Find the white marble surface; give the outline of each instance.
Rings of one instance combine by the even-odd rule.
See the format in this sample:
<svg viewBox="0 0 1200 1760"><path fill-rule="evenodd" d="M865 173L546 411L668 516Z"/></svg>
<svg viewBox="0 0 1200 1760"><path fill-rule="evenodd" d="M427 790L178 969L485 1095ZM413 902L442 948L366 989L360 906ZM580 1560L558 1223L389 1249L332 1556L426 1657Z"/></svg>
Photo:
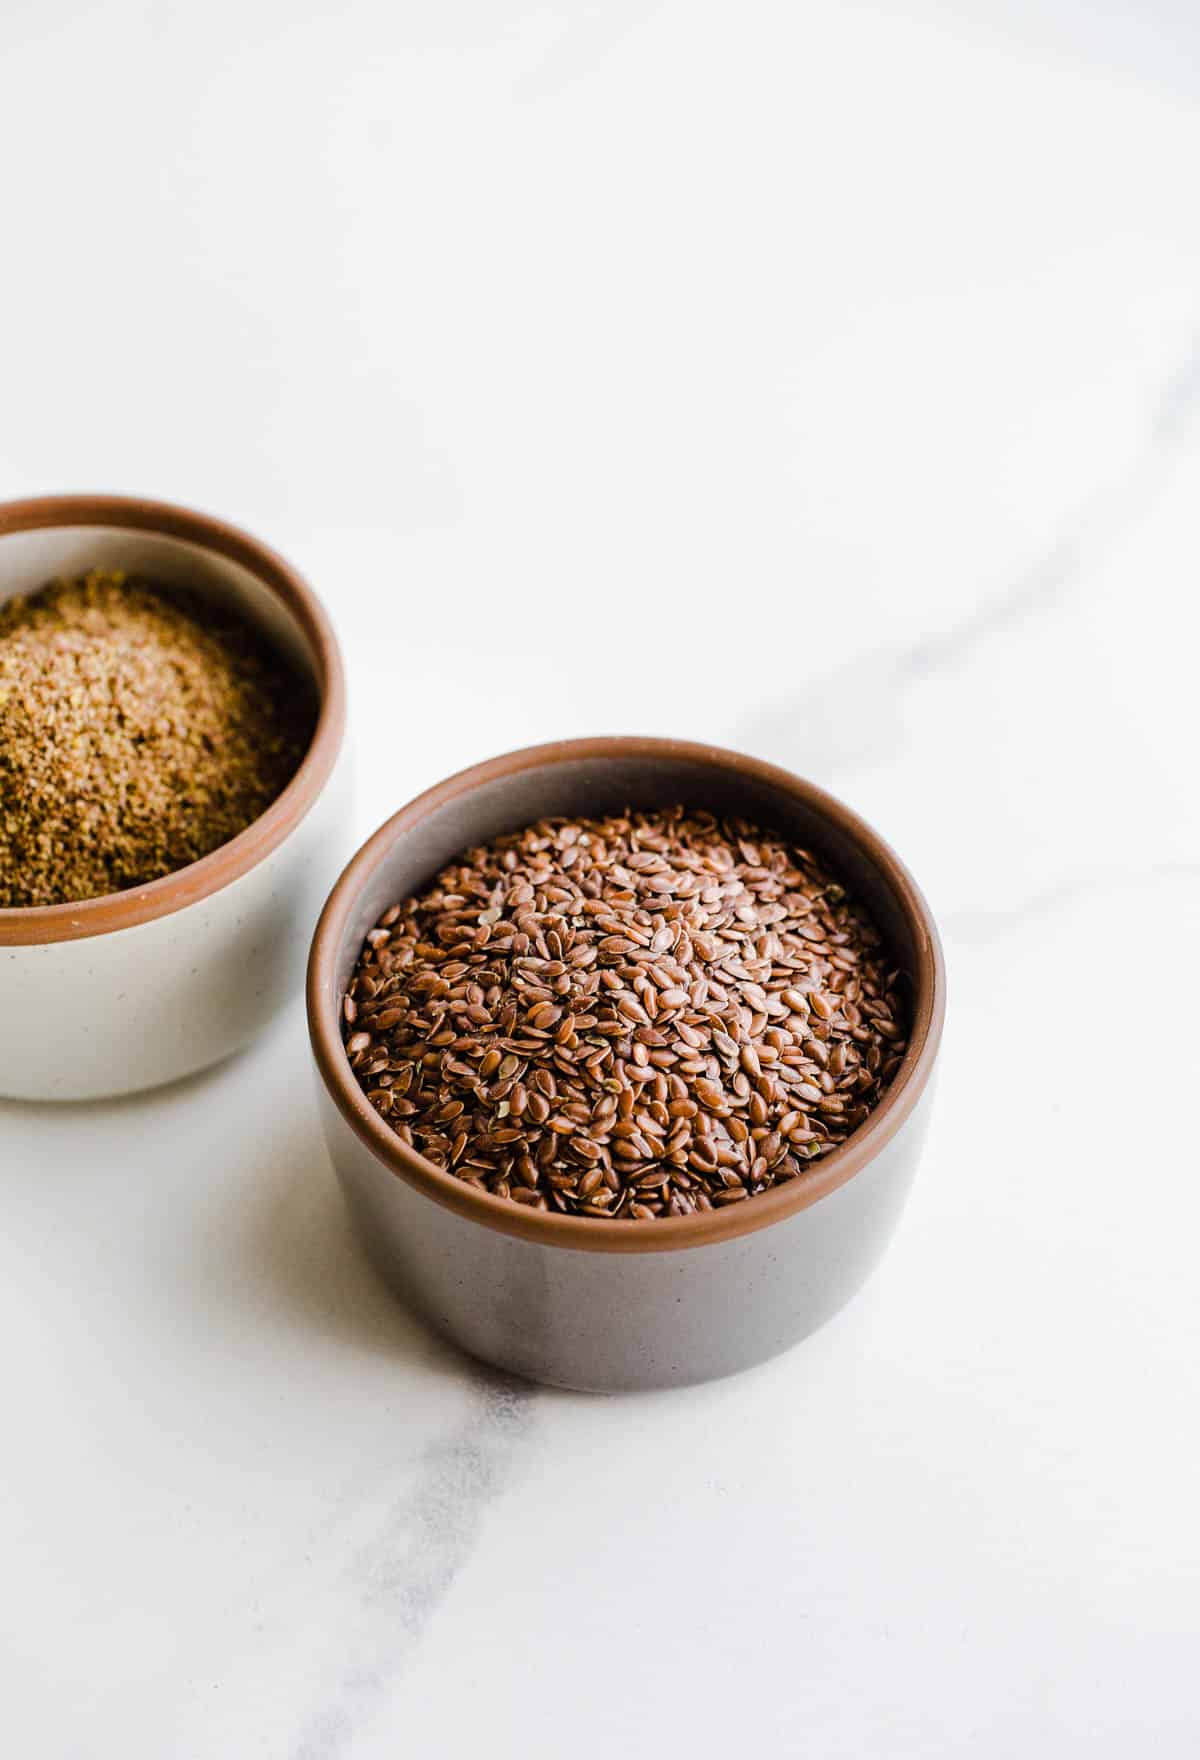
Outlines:
<svg viewBox="0 0 1200 1760"><path fill-rule="evenodd" d="M751 1376L682 1394L605 1401L500 1385L432 1342L377 1285L350 1242L314 1121L300 1009L242 1061L165 1094L76 1110L0 1105L1 1699L5 1750L17 1755L360 1760L484 1752L494 1760L758 1752L822 1757L1194 1754L1200 1744L1197 1234L1197 506L1200 499L1200 27L1189 4L935 4L483 3L53 7L8 0L0 56L0 140L5 192L2 491L100 487L179 498L249 524L311 573L345 639L360 759L359 829L463 762L544 736L596 730L675 732L742 746L803 770L855 803L905 852L943 922L953 990L937 1121L912 1203L890 1257L859 1301L803 1348Z"/></svg>

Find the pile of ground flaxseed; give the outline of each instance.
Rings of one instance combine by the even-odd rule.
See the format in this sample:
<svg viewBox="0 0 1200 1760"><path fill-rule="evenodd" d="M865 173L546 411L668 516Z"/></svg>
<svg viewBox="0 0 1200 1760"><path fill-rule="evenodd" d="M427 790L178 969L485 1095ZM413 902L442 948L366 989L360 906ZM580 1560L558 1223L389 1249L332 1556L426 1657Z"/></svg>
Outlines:
<svg viewBox="0 0 1200 1760"><path fill-rule="evenodd" d="M370 1102L402 1140L467 1183L543 1211L637 1221L734 1205L794 1177L862 1125L899 1067L908 1039L904 983L868 915L812 854L754 826L679 808L594 820L549 820L466 853L420 895L390 907L369 935L342 1006L349 1061Z"/></svg>
<svg viewBox="0 0 1200 1760"><path fill-rule="evenodd" d="M78 901L148 883L195 861L236 835L264 811L292 778L311 737L316 712L311 693L248 626L192 599L142 580L97 571L0 605L0 907L25 907Z"/></svg>

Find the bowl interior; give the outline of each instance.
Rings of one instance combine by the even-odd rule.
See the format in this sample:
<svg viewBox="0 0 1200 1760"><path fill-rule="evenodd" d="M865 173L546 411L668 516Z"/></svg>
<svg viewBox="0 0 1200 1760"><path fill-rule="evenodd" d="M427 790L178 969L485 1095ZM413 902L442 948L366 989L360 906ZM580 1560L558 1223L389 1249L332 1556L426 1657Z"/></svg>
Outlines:
<svg viewBox="0 0 1200 1760"><path fill-rule="evenodd" d="M548 758L508 772L436 791L444 797L426 811L418 802L380 835L373 862L350 906L337 947L336 980L338 995L346 986L367 933L391 904L416 891L465 848L549 816L605 814L677 803L738 817L777 831L824 858L848 888L871 912L901 968L916 980L919 972L918 943L923 931L913 894L898 882L908 879L884 845L852 814L814 788L784 777L774 781L767 766L743 769L714 756L628 752Z"/></svg>
<svg viewBox="0 0 1200 1760"><path fill-rule="evenodd" d="M163 585L189 589L199 597L231 610L254 626L299 675L320 691L323 682L318 658L298 618L276 593L243 564L200 544L163 533L119 526L82 524L44 527L0 533L0 602L31 592L54 579L77 577L94 568L140 573Z"/></svg>

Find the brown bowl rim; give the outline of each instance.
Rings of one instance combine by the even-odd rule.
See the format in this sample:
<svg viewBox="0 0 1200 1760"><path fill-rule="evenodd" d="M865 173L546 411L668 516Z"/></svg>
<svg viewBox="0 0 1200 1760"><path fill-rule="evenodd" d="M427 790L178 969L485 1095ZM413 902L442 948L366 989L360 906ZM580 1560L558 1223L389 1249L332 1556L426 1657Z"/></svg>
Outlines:
<svg viewBox="0 0 1200 1760"><path fill-rule="evenodd" d="M192 543L242 565L281 600L300 624L316 662L320 703L314 735L299 768L283 792L251 825L207 856L166 877L126 891L68 904L0 908L0 946L44 945L88 938L148 923L203 900L246 874L279 846L313 807L330 776L343 741L345 726L345 682L340 650L325 611L309 584L280 554L239 528L207 514L156 500L105 494L63 494L0 502L0 538L23 531L81 526L128 528Z"/></svg>
<svg viewBox="0 0 1200 1760"><path fill-rule="evenodd" d="M547 743L510 752L463 770L423 792L389 818L356 852L334 885L318 923L310 951L306 988L310 1042L322 1081L346 1123L383 1166L446 1208L502 1233L539 1244L585 1250L627 1252L667 1251L726 1242L788 1218L829 1194L859 1172L890 1141L911 1114L927 1085L939 1048L945 1012L945 970L940 940L931 912L913 878L888 844L847 806L812 783L754 757L703 744L651 737L597 737ZM350 1069L339 1031L335 965L339 940L352 905L395 840L433 810L483 784L540 765L616 756L702 762L786 791L834 823L863 850L891 886L908 919L916 952L914 1023L908 1049L886 1097L847 1142L794 1179L741 1205L638 1224L535 1211L470 1187L405 1145L371 1108Z"/></svg>

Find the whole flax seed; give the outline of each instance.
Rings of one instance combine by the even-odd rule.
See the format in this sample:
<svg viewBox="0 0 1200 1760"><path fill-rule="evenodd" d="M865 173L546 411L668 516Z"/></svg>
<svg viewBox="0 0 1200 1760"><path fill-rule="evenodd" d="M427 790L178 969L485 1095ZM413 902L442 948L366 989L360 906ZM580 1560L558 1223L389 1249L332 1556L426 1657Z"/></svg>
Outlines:
<svg viewBox="0 0 1200 1760"><path fill-rule="evenodd" d="M264 811L292 778L310 739L316 715L312 693L248 626L190 597L123 574L96 571L0 605L0 908L76 902L147 883L199 859L236 835Z"/></svg>
<svg viewBox="0 0 1200 1760"><path fill-rule="evenodd" d="M368 1100L406 1143L469 1184L543 1211L638 1221L734 1205L793 1177L861 1126L897 1071L908 1040L904 984L868 915L812 854L752 825L677 807L592 820L548 820L465 853L418 896L391 906L368 936L342 1005L346 1052Z"/></svg>

